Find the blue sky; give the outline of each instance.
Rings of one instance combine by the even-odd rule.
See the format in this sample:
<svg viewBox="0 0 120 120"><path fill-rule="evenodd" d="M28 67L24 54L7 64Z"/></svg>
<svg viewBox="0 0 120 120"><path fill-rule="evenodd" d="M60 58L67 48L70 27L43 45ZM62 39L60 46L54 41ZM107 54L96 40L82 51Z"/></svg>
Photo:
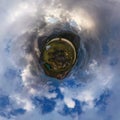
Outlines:
<svg viewBox="0 0 120 120"><path fill-rule="evenodd" d="M83 0L74 0L59 1L49 0L45 1L39 0L24 0L26 1L18 0L19 1L13 0L9 1L5 0L1 0L0 9L0 21L1 25L0 30L0 78L0 120L57 120L68 120L119 120L120 116L120 94L119 96L120 89L119 85L120 83L119 78L120 70L119 53L120 49L119 45L120 41L120 23L119 25L120 17L119 13L120 5L120 0ZM31 62L35 60L31 53L26 53L25 51L29 45L33 45L29 38L30 34L34 32L39 26L39 35L45 34L45 32L49 32L54 26L58 22L67 22L78 30L82 39L83 43L86 42L90 47L89 52L91 57L89 64L80 63L88 66L81 70L79 63L77 65L78 67L72 70L69 76L62 81L58 81L52 78L48 77L41 72L40 72L38 76L32 74L31 70L35 71L36 70ZM43 23L47 23L45 27ZM63 28L67 30L67 27ZM63 24L61 27L65 26Z"/></svg>

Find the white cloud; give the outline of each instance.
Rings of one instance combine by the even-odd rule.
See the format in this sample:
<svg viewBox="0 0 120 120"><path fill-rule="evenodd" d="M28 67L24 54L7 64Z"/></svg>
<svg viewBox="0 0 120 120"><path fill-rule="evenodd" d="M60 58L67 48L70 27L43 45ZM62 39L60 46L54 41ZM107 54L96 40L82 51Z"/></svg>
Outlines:
<svg viewBox="0 0 120 120"><path fill-rule="evenodd" d="M67 97L67 98L64 99L65 104L69 107L67 108L74 108L75 107L75 103L72 99Z"/></svg>
<svg viewBox="0 0 120 120"><path fill-rule="evenodd" d="M106 6L104 1L98 2L98 0L92 0L88 4L87 0L81 1L83 0L78 1L78 7L75 3L77 12L71 8L72 11L66 10L65 6L61 3L54 6L53 2L59 2L54 0L48 7L49 0L47 2L39 0L31 1L32 0L27 0L24 2L20 0L18 1L11 0L10 2L1 2L0 7L0 11L5 11L0 14L1 22L0 33L0 74L1 78L0 83L0 89L7 94L14 103L15 107L21 107L27 111L26 113L17 117L17 120L49 120L62 120L74 120L101 120L106 119L110 116L112 120L119 120L120 116L120 110L119 106L120 102L119 91L120 93L119 84L119 71L120 65L112 67L109 64L109 59L105 59L109 56L100 56L100 59L94 60L93 63L89 64L89 68L85 71L91 76L86 84L85 82L83 86L71 88L63 85L59 88L61 92L64 96L63 100L56 100L57 104L54 111L48 114L44 115L40 114L38 110L35 107L32 102L31 97L35 96L44 97L51 99L56 98L57 92L49 93L49 91L53 86L47 83L38 85L37 83L39 79L33 76L30 71L30 63L33 59L31 55L25 55L23 48L18 46L24 45L26 39L16 39L20 36L27 31L31 30L35 24L35 28L38 24L37 20L39 21L43 16L41 15L45 15L45 21L49 22L48 26L58 21L64 20L70 22L72 21L75 22L75 26L79 24L78 29L82 30L81 27L85 28L88 30L93 30L93 29L103 35L104 40L100 39L96 34L98 40L99 38L101 47L104 41L111 42L108 40L110 35L112 41L113 41L117 44L109 44L109 48L111 53L109 57L113 57L112 51L114 51L116 56L119 56L119 52L120 50L119 45L119 41L120 35L118 31L120 31L119 20L120 16L118 15L120 6L118 9L119 3L116 7L112 5L106 0ZM57 112L62 110L65 103L68 108L75 108L75 103L74 99L87 104L82 106L81 105L83 112L80 116L76 116L76 118L72 118L69 116L63 116ZM104 113L98 114L99 108L95 107L94 99L98 99L98 101L100 96L106 89L112 90L111 95L108 101L106 110ZM14 68L18 70L23 70L21 76L17 77L13 80L8 79L10 78L5 78L4 74L8 68ZM10 43L11 52L6 54L5 48L8 42L9 41L5 39L11 39L11 45ZM26 64L22 64L21 58L25 58ZM67 0L62 3L64 4L69 4L69 2L73 3L72 0L68 2ZM7 120L7 119L0 116L0 120ZM95 48L92 54L97 53ZM91 35L87 37L91 39ZM21 81L23 86L21 88ZM36 18L38 14L39 18ZM80 81L78 78L76 81ZM99 52L102 53L101 49ZM118 2L118 0L113 0ZM47 3L47 8L45 7ZM119 30L116 32L117 28ZM96 28L99 27L99 30ZM79 8L79 6L83 8Z"/></svg>
<svg viewBox="0 0 120 120"><path fill-rule="evenodd" d="M11 100L14 100L12 101L16 102L16 104L20 107L21 107L27 111L33 111L34 107L34 105L33 105L31 100L29 100L31 99L26 96L20 96L19 94L15 94L10 96Z"/></svg>
<svg viewBox="0 0 120 120"><path fill-rule="evenodd" d="M107 89L111 89L112 86L111 86L113 78L113 74L114 74L112 70L111 70L109 66L105 65L104 64L104 68L103 65L99 66L95 63L97 62L93 62L92 64L91 62L88 72L91 72L89 73L94 75L94 77L87 83L86 83L85 87L69 88L65 86L61 87L60 89L63 94L64 94L64 98L65 104L69 106L70 107L71 107L75 106L73 100L74 99L76 99L80 101L81 102L86 102L86 105L84 106L82 106L83 111L85 111L89 109L94 109L95 105L94 107L94 100L98 98L99 98L100 95L103 94L104 90Z"/></svg>

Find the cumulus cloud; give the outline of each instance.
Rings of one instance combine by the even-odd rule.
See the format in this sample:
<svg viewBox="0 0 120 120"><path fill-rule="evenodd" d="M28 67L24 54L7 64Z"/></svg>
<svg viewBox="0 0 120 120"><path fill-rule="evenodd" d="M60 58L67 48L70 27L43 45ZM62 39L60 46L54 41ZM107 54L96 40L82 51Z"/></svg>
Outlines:
<svg viewBox="0 0 120 120"><path fill-rule="evenodd" d="M2 0L0 6L0 21L1 25L0 30L0 74L1 78L0 83L0 96L7 95L9 100L7 104L3 102L5 97L0 97L0 120L15 120L16 118L19 120L49 120L62 120L60 119L67 120L65 119L74 120L99 120L103 119L115 120L119 120L120 114L119 104L120 99L119 94L119 70L120 66L119 59L119 53L120 49L119 47L120 27L119 23L120 19L119 11L120 7L120 3L119 0L64 0L55 0L49 0L45 1L41 0L24 0L26 1L18 0L19 1L13 0L9 2L5 0ZM58 25L58 23L69 23L71 27L75 27L81 37L81 39L88 47L89 54L88 58L90 59L88 63L83 69L77 67L77 71L73 70L70 76L67 77L64 81L60 82L53 79L45 76L42 71L38 71L36 67L35 60L32 52L34 43L38 34L42 35L48 32ZM4 105L5 109L2 109L1 105ZM64 24L59 27L63 28Z"/></svg>

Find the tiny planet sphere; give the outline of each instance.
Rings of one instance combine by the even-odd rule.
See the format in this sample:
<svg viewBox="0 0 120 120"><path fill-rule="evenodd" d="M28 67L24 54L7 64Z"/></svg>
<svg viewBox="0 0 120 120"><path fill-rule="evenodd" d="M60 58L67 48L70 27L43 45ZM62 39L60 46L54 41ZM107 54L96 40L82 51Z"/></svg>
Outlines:
<svg viewBox="0 0 120 120"><path fill-rule="evenodd" d="M39 62L38 67L40 67L40 71L44 72L46 76L52 77L61 80L68 76L73 67L77 62L78 54L80 46L80 36L76 34L76 32L67 31L63 31L59 30L61 31L51 33L47 36L45 35L38 37L37 42L37 47L39 52L36 52L36 54L38 53L40 54L35 56L37 56L38 64Z"/></svg>
<svg viewBox="0 0 120 120"><path fill-rule="evenodd" d="M72 42L66 39L62 38L55 38L51 40L47 43L46 44L43 51L43 55L42 57L44 58L42 58L44 62L42 66L45 72L48 76L54 77L58 79L61 79L65 77L66 75L71 69L75 63L76 59L76 51L75 47L72 43Z"/></svg>

